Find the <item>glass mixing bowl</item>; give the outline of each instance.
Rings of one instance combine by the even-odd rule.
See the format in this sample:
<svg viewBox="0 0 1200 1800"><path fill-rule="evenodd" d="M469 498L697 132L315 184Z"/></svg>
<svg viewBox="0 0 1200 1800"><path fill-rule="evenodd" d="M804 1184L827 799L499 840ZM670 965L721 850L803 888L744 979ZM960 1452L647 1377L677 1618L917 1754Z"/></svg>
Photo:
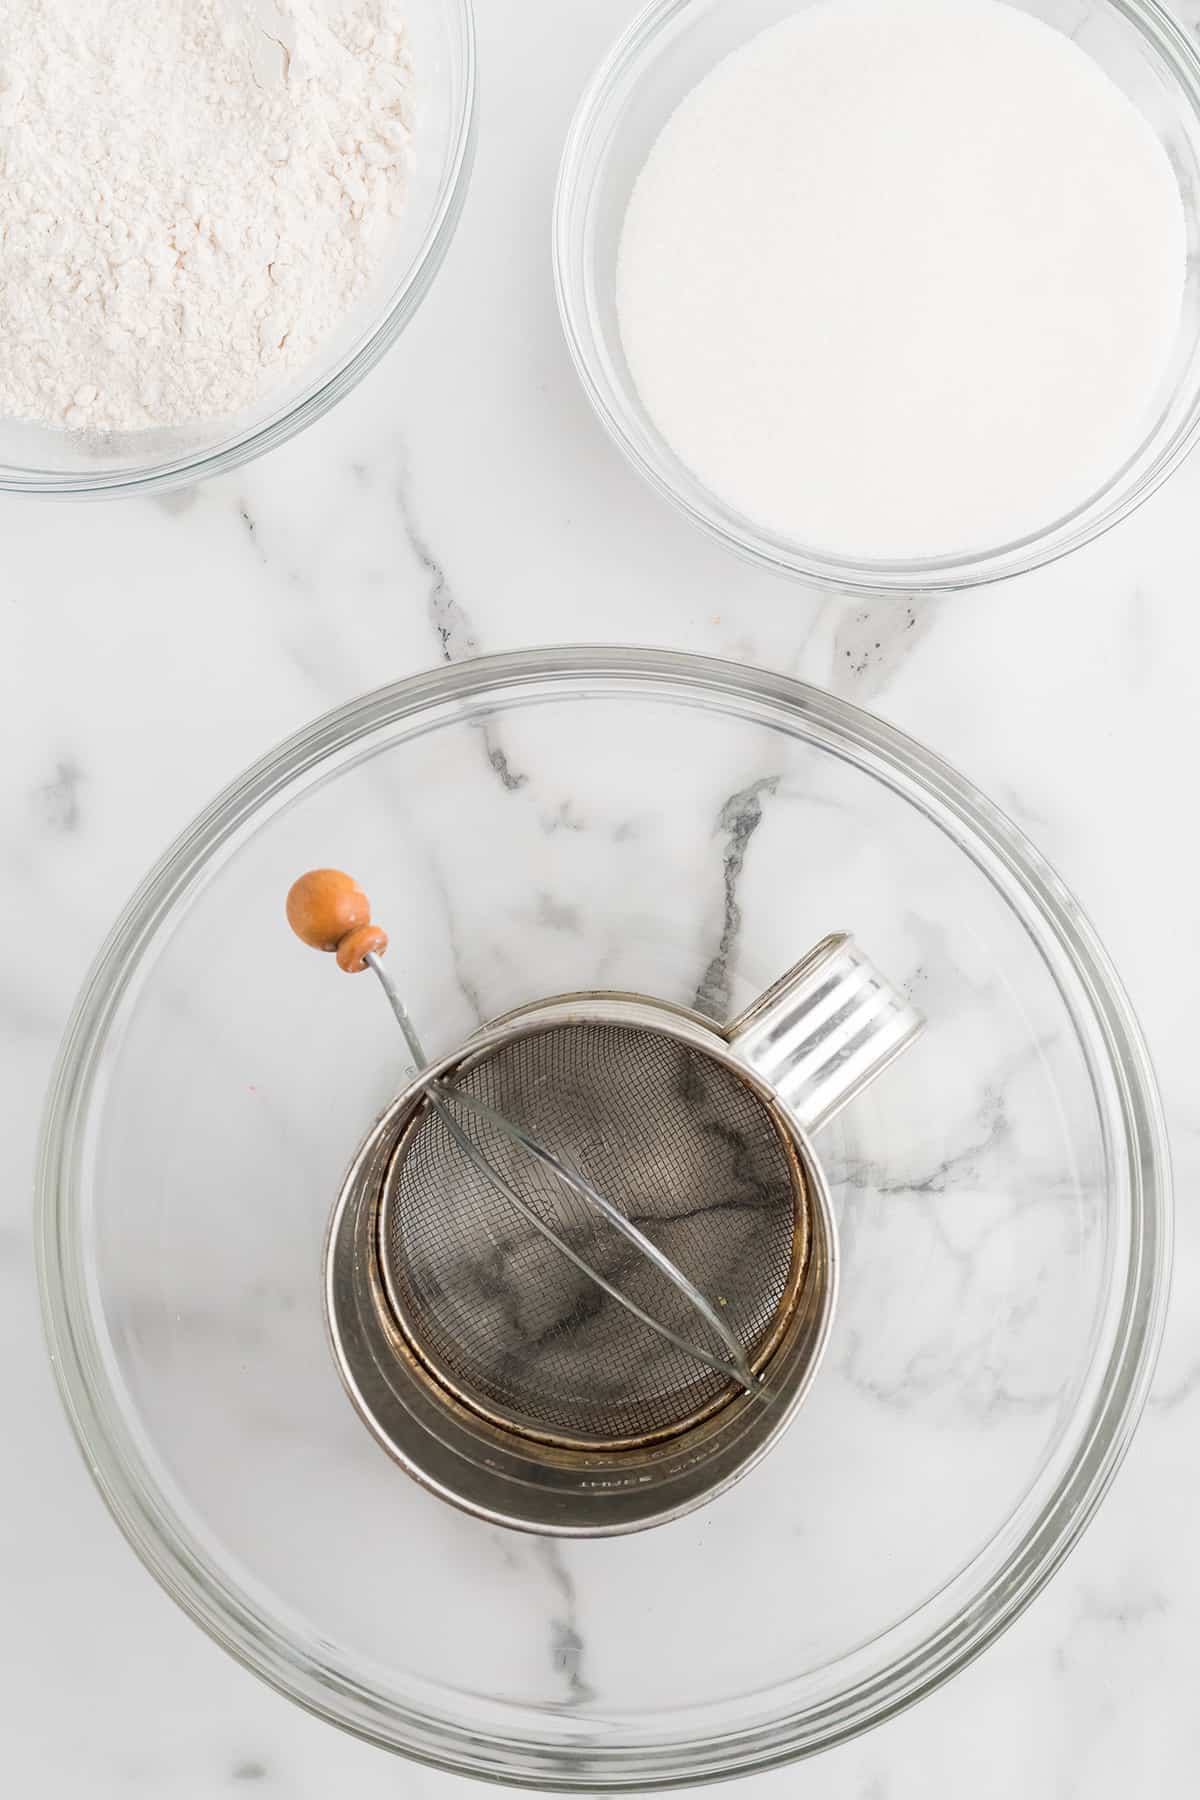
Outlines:
<svg viewBox="0 0 1200 1800"><path fill-rule="evenodd" d="M0 416L0 490L42 495L79 496L145 492L178 486L240 465L281 444L320 417L369 373L410 321L433 280L455 230L464 199L473 145L475 106L475 49L472 0L407 0L405 21L415 69L419 125L408 197L385 264L336 333L325 342L317 359L240 414L202 421L191 426L124 434L71 432Z"/></svg>
<svg viewBox="0 0 1200 1800"><path fill-rule="evenodd" d="M571 648L484 659L397 683L325 716L251 769L185 832L131 902L85 985L52 1087L39 1176L41 1276L54 1365L88 1464L123 1531L165 1588L225 1647L303 1705L375 1741L448 1768L550 1788L640 1788L755 1769L818 1749L887 1717L960 1668L1028 1603L1076 1540L1113 1475L1144 1400L1163 1315L1169 1252L1168 1156L1152 1072L1128 1003L1092 930L1050 869L1005 818L934 755L856 708L784 677L668 652ZM549 993L592 987L642 991L728 1016L830 929L851 929L928 1018L923 1039L818 1137L840 1234L841 1296L822 1372L788 1433L731 1493L687 1518L626 1538L555 1542L494 1529L423 1492L375 1444L340 1388L321 1310L322 1249L331 1208L355 1146L404 1079L404 1047L381 994L295 943L282 912L291 879L317 863L351 869L393 935L387 962L434 1057L454 1047L483 1019Z"/></svg>
<svg viewBox="0 0 1200 1800"><path fill-rule="evenodd" d="M618 244L631 189L659 133L680 101L723 56L772 24L822 0L654 0L616 43L582 96L563 154L554 214L554 266L561 315L573 361L601 421L643 477L700 525L743 554L774 568L851 592L950 590L992 581L1040 566L1085 543L1124 517L1152 493L1190 450L1200 429L1200 59L1183 29L1153 0L1014 0L1017 5L1065 33L1089 54L1142 112L1163 143L1180 185L1189 238L1185 293L1176 343L1142 443L1087 501L1017 541L905 561L871 561L846 554L837 546L802 542L772 533L707 491L663 438L641 402L622 349L614 295Z"/></svg>

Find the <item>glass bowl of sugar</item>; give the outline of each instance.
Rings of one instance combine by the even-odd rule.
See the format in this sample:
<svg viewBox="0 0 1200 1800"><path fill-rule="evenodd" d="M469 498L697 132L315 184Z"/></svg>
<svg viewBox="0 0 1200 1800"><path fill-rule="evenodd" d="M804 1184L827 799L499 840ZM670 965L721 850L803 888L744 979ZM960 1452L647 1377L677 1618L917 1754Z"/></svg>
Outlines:
<svg viewBox="0 0 1200 1800"><path fill-rule="evenodd" d="M472 0L348 0L332 13L265 0L146 9L129 0L106 0L82 23L68 0L45 7L15 0L0 15L0 492L79 497L167 490L240 465L279 445L322 416L369 373L411 320L439 268L462 211L474 142L476 66Z"/></svg>
<svg viewBox="0 0 1200 1800"><path fill-rule="evenodd" d="M564 153L554 212L555 277L566 339L585 389L607 430L650 483L719 539L761 563L843 591L953 590L1032 570L1091 540L1137 507L1186 456L1200 427L1200 56L1156 0L904 0L655 0L615 45L581 99Z"/></svg>

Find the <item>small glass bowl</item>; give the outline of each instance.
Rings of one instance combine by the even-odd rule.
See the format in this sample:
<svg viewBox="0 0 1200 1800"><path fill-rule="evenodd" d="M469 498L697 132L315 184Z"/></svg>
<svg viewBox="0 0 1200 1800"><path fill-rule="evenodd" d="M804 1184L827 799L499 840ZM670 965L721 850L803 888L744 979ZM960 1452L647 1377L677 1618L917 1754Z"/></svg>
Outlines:
<svg viewBox="0 0 1200 1800"><path fill-rule="evenodd" d="M1200 58L1182 28L1153 0L1073 0L1015 0L1020 7L1068 35L1091 56L1146 117L1165 147L1181 189L1188 234L1185 291L1178 336L1144 441L1090 499L1014 542L916 559L885 561L863 559L773 533L725 503L701 484L663 438L641 401L622 349L615 295L618 246L631 189L664 125L682 99L723 56L771 25L820 0L653 0L609 52L581 99L563 152L554 213L554 267L561 317L575 366L602 423L644 477L691 518L737 551L769 567L848 592L942 591L978 585L1040 567L1091 540L1138 507L1180 463L1200 432Z"/></svg>
<svg viewBox="0 0 1200 1800"><path fill-rule="evenodd" d="M185 832L129 904L84 987L53 1082L38 1179L40 1275L55 1372L90 1469L127 1538L170 1594L228 1650L304 1706L378 1743L450 1769L551 1789L634 1790L749 1771L819 1750L890 1716L959 1670L1029 1603L1081 1533L1116 1469L1143 1406L1163 1321L1170 1247L1169 1161L1152 1070L1122 988L1085 918L1041 857L982 796L930 752L855 707L784 677L666 651L570 648L469 661L378 690L320 719L247 772ZM454 1049L480 1021L555 991L626 988L728 1018L829 929L852 929L927 1018L922 1039L816 1138L839 1228L840 1296L823 1366L803 1409L763 1462L714 1505L641 1534L566 1542L499 1531L424 1492L373 1442L341 1388L322 1313L322 1253L331 1210L355 1146L406 1080L404 1044L374 982L348 980L289 934L282 901L297 872L320 863L355 872L392 937L387 963L434 1058Z"/></svg>
<svg viewBox="0 0 1200 1800"><path fill-rule="evenodd" d="M428 290L456 228L465 195L474 139L476 72L472 0L409 0L404 18L415 67L419 128L409 191L387 262L335 334L325 342L317 359L243 412L190 425L122 434L75 432L0 416L0 491L56 496L133 494L179 486L238 466L278 446L321 417L368 374L405 328Z"/></svg>

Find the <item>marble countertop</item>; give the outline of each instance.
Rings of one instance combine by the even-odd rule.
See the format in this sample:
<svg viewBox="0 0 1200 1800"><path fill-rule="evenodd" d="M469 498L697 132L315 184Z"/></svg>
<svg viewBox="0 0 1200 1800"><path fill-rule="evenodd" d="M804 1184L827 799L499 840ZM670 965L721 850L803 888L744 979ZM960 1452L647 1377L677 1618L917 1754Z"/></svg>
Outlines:
<svg viewBox="0 0 1200 1800"><path fill-rule="evenodd" d="M928 1800L929 1795L1097 1800L1191 1792L1200 1758L1195 1646L1200 1633L1200 1226L1190 1193L1200 1169L1200 1110L1188 1021L1200 1001L1191 792L1200 691L1200 620L1195 597L1200 458L1121 528L1061 565L1001 588L947 599L859 602L813 592L740 564L663 507L610 448L573 376L557 323L549 269L548 215L557 157L575 94L632 0L527 0L522 8L481 5L481 147L463 222L430 298L403 340L365 385L300 440L234 476L158 500L58 508L6 499L0 610L0 840L7 926L0 952L0 1044L7 1100L0 1140L0 1398L6 1425L0 1568L5 1623L0 1738L12 1792L36 1800L76 1791L94 1800L212 1800L241 1793L445 1799L467 1784L389 1758L300 1713L230 1661L173 1608L129 1553L95 1494L62 1417L41 1348L29 1206L34 1139L45 1080L74 991L115 912L167 842L226 780L284 734L361 690L443 661L553 641L621 642L687 647L796 674L877 711L943 753L1017 819L1079 895L1123 974L1154 1053L1173 1136L1179 1208L1173 1307L1150 1406L1122 1473L1078 1550L1029 1611L969 1670L901 1719L813 1763L756 1780L756 1795L803 1793L829 1800Z"/></svg>

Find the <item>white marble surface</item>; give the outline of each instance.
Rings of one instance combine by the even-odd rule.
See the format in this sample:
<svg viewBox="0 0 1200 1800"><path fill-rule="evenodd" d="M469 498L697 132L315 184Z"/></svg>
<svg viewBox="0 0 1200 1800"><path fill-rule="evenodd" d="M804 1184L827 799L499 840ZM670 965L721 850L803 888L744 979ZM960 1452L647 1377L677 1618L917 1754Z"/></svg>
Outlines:
<svg viewBox="0 0 1200 1800"><path fill-rule="evenodd" d="M1118 531L1066 563L1009 587L936 601L857 603L810 592L741 566L661 507L610 449L577 387L557 328L548 265L548 210L558 150L576 92L631 0L529 0L521 7L481 4L481 148L461 231L423 313L371 381L307 436L238 476L159 501L59 509L5 500L0 606L0 847L6 928L0 954L0 1046L6 1102L0 1139L0 1392L6 1426L0 1564L4 1625L0 1734L8 1786L32 1800L78 1791L93 1800L214 1800L223 1794L447 1796L463 1784L385 1757L295 1710L229 1661L163 1598L110 1524L67 1433L45 1364L33 1280L29 1197L35 1128L45 1079L72 995L112 916L171 835L258 751L329 705L443 658L566 640L678 644L796 673L870 706L943 752L1016 817L1077 891L1121 968L1152 1045L1170 1118L1180 1201L1174 1303L1152 1402L1125 1468L1078 1551L1029 1612L972 1668L904 1718L814 1763L758 1780L754 1790L842 1800L924 1800L930 1795L1098 1800L1192 1792L1200 1750L1195 1688L1200 1621L1200 1546L1193 1519L1200 1472L1200 1230L1190 1196L1200 1165L1200 1116L1189 1022L1200 1001L1191 792L1200 662L1195 578L1200 461Z"/></svg>

